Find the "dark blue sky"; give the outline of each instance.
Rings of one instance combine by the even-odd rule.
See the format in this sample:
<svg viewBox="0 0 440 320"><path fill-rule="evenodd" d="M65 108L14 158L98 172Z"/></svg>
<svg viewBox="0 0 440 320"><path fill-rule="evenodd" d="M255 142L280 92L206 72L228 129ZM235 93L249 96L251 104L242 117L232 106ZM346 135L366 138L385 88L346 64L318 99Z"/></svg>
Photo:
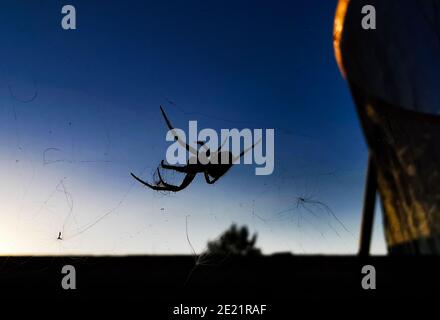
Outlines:
<svg viewBox="0 0 440 320"><path fill-rule="evenodd" d="M201 245L233 222L245 223L260 234L260 244L265 251L354 252L356 247L366 154L366 149L346 83L340 75L333 55L332 40L333 19L336 3L329 1L102 1L69 1L77 10L77 30L65 31L60 27L62 1L3 1L0 12L0 66L1 138L2 168L15 182L9 206L5 210L10 226L39 235L44 232L57 234L60 225L68 225L67 232L75 234L110 210L115 210L81 235L84 239L68 248L71 252L186 252L184 219L190 213ZM189 120L198 120L200 126L214 128L275 128L275 173L268 177L254 177L254 168L247 166L234 168L214 186L208 186L200 179L181 194L169 197L158 195L133 183L127 173L135 171L150 180L152 171L164 156L168 144L165 140L166 129L158 111L161 104L165 106L175 125L186 129ZM306 194L329 205L351 229L354 235L335 236L334 245L322 245L319 233L332 237L327 221L315 221L311 227L279 222L276 213L292 206L300 194ZM49 195L63 178L77 201L72 215L43 208ZM11 234L11 251L51 251L55 249L18 241ZM164 246L163 237L171 232L178 234ZM56 162L46 165L42 163L43 154ZM170 213L166 219L158 210L165 207ZM156 228L157 237L153 239L149 228ZM37 98L28 103L19 102L31 98L37 92ZM103 234L113 234L109 243ZM256 212L267 221L255 219ZM55 203L62 208L61 196ZM304 235L308 227L313 236ZM49 220L58 221L47 227ZM133 234L139 235L134 243Z"/></svg>

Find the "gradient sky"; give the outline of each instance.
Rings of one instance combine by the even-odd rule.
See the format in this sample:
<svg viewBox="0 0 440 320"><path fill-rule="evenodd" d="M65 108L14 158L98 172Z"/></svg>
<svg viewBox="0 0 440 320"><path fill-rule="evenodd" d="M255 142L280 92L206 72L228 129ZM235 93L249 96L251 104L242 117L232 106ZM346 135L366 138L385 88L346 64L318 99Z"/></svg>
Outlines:
<svg viewBox="0 0 440 320"><path fill-rule="evenodd" d="M348 89L335 64L332 45L333 18L336 2L330 1L145 1L88 1L69 1L77 10L77 31L65 31L60 27L62 1L2 1L0 13L0 174L0 254L55 254L84 253L107 254L142 253L191 253L186 237L186 216L191 240L198 251L202 251L207 240L215 238L232 223L245 224L259 235L258 244L265 253L288 251L295 253L354 253L357 248L367 151ZM199 127L220 128L275 128L275 172L269 176L255 176L252 164L235 166L214 185L207 185L200 176L185 191L170 195L160 194L139 185L128 175L132 171L148 180L164 155L169 142L165 141L166 128L158 106L163 105L176 126L186 130L189 120L198 120ZM299 196L323 202L342 220L351 232L347 232L319 206L295 209ZM379 218L372 247L374 252L385 253ZM167 174L168 179L177 183L178 175ZM65 240L55 240L62 230ZM294 207L283 215L277 213Z"/></svg>

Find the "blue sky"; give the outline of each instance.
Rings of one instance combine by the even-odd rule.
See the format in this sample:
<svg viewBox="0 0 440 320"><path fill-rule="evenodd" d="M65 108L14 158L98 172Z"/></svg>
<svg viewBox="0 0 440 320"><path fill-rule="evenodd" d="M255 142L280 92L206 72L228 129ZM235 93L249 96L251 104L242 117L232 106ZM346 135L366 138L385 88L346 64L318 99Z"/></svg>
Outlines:
<svg viewBox="0 0 440 320"><path fill-rule="evenodd" d="M69 1L77 10L77 30L65 31L60 27L62 1L33 2L4 1L0 13L0 41L2 45L0 71L0 169L3 179L1 197L0 253L191 253L184 234L187 215L190 235L198 250L202 250L207 239L213 239L233 222L247 225L259 234L259 243L264 252L289 251L296 253L354 253L357 247L367 150L347 86L339 72L333 56L332 39L333 17L336 3L329 1L156 1ZM253 166L236 166L214 185L206 185L201 176L185 190L175 195L158 194L135 183L128 174L132 171L148 179L165 154L168 144L165 140L166 129L159 111L159 105L163 105L176 126L186 130L189 120L197 120L200 127L215 128L275 128L275 172L269 176L255 176ZM351 233L344 232L336 222L328 219L321 206L312 208L320 218L311 217L307 209L293 209L281 216L277 213L295 207L299 195L324 203L347 225ZM382 230L375 230L374 252L384 252ZM66 239L58 242L55 238L62 229ZM179 177L168 175L169 179L177 181Z"/></svg>

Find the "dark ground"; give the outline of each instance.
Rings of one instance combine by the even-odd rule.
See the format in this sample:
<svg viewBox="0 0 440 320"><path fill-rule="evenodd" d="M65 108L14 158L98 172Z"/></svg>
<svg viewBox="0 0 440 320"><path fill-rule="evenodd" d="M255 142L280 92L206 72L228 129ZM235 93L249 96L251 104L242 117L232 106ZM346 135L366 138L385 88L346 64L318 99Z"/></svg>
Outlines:
<svg viewBox="0 0 440 320"><path fill-rule="evenodd" d="M369 303L391 299L397 299L401 301L429 300L437 296L440 288L440 257L375 257L363 259L353 256L307 256L276 255L272 256L245 258L229 258L218 265L197 267L188 280L188 275L195 264L192 256L139 256L117 257L28 257L0 258L0 288L3 302L10 299L17 299L22 301L55 299L59 303L93 299L118 300L133 299L143 304L147 312L161 313L169 319L174 319L172 308L181 304L192 305L206 305L215 308L217 304L266 304L271 313L286 312L314 301L319 306L319 301L332 302L336 307L354 302ZM377 290L363 290L361 286L361 269L364 264L374 265L377 272ZM62 275L61 270L66 263L76 267L77 290L63 290L61 286Z"/></svg>

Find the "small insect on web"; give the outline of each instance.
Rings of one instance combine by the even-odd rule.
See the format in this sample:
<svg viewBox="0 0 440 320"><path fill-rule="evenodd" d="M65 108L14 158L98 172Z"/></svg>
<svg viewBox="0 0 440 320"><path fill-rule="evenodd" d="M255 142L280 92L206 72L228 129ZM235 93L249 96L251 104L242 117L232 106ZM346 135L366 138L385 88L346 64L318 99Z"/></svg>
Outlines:
<svg viewBox="0 0 440 320"><path fill-rule="evenodd" d="M325 219L326 225L341 239L341 234L333 224L332 222L336 221L340 228L342 228L344 231L353 236L352 232L349 230L341 220L333 211L327 204L322 201L316 199L309 194L304 194L296 197L295 201L295 205L285 210L283 210L277 213L278 216L284 216L289 215L293 212L297 214L297 224L299 228L301 225L301 221L303 220L309 224L313 228L321 234L321 236L325 238L324 234L316 225L312 220L320 221ZM305 212L309 215L304 215Z"/></svg>
<svg viewBox="0 0 440 320"><path fill-rule="evenodd" d="M315 207L315 208L324 210L330 218L333 218L346 232L351 234L351 232L345 225L337 216L331 209L329 206L321 201L310 198L298 197L297 200L297 207L301 207L316 216L317 215L313 213L313 210L309 208L311 207ZM339 234L336 229L332 226L330 222L328 224L339 237Z"/></svg>
<svg viewBox="0 0 440 320"><path fill-rule="evenodd" d="M307 208L300 207L297 201L296 205L287 209L277 212L277 216L282 218L286 217L290 219L296 219L296 223L297 227L302 229L303 221L307 223L308 226L318 233L319 233L322 238L326 239L324 232L318 227L317 223L310 219L309 219L308 215L304 215L303 209L306 209L307 214L311 214L314 219L319 220L319 216L311 210Z"/></svg>

